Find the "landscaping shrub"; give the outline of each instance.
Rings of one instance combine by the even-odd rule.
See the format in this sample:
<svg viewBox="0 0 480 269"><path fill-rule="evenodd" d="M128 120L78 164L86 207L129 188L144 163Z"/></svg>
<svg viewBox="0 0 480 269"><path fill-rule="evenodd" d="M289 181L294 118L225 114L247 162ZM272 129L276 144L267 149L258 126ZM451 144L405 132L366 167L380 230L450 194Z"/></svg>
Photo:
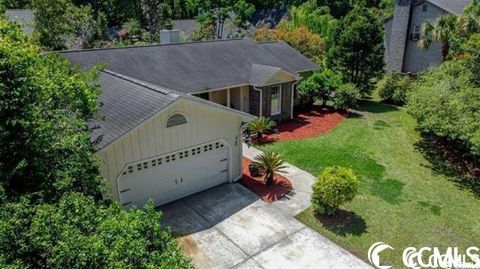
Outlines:
<svg viewBox="0 0 480 269"><path fill-rule="evenodd" d="M327 167L317 179L312 187L313 191L312 199L311 197L313 207L316 213L321 214L326 214L330 215L334 214L337 208L341 205L352 200L358 192L358 180L352 169L341 167Z"/></svg>
<svg viewBox="0 0 480 269"><path fill-rule="evenodd" d="M260 117L250 122L248 126L250 130L251 131L255 133L256 133L257 141L259 143L261 143L263 139L263 135L265 131L270 131L277 125L274 121L269 118L264 117Z"/></svg>
<svg viewBox="0 0 480 269"><path fill-rule="evenodd" d="M356 106L357 98L358 100L361 96L361 95L358 89L355 85L351 83L341 85L335 92L332 100L334 108L338 110L345 110L352 107Z"/></svg>
<svg viewBox="0 0 480 269"><path fill-rule="evenodd" d="M258 165L259 168L260 166L260 170L264 172L265 178L265 185L269 185L273 184L275 173L280 172L284 172L283 169L285 169L284 161L282 156L276 153L272 152L266 152L256 157L255 158L255 162L252 164Z"/></svg>
<svg viewBox="0 0 480 269"><path fill-rule="evenodd" d="M377 86L379 95L384 102L397 105L403 105L406 101L406 97L407 93L412 85L412 79L407 75L402 74L398 72L391 72L386 74L383 80L379 82Z"/></svg>
<svg viewBox="0 0 480 269"><path fill-rule="evenodd" d="M299 91L300 95L309 97L312 101L319 100L322 102L322 105L326 105L328 100L331 98L333 92L337 91L342 84L342 76L330 69L325 68L321 72L317 72L312 75L307 79L299 83Z"/></svg>

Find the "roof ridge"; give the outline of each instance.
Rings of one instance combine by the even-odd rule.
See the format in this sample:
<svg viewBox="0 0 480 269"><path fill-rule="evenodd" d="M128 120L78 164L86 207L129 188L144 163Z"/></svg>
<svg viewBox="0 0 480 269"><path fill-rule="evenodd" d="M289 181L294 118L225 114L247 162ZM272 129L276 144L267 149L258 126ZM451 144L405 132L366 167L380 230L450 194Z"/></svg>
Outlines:
<svg viewBox="0 0 480 269"><path fill-rule="evenodd" d="M145 88L161 94L167 95L171 94L180 95L179 93L173 90L156 85L155 84L140 80L121 74L107 69L102 69L104 70L100 71L116 77L132 83L136 84Z"/></svg>
<svg viewBox="0 0 480 269"><path fill-rule="evenodd" d="M119 47L96 48L84 49L77 49L63 50L53 51L51 52L66 53L74 52L91 51L112 50L129 49L136 48L157 47L169 46L180 45L187 45L191 44L208 43L220 42L235 41L243 41L248 39L243 39L239 38L237 39L228 39L206 40L196 41L182 42L165 44L155 43L157 44L135 45Z"/></svg>

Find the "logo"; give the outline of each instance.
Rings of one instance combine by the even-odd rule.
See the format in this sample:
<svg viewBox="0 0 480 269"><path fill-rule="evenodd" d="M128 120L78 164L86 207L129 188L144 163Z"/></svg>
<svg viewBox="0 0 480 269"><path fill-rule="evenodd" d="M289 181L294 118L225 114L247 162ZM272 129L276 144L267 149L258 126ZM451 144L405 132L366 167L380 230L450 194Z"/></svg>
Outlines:
<svg viewBox="0 0 480 269"><path fill-rule="evenodd" d="M425 269L430 268L434 269L439 268L453 268L476 269L480 269L480 248L473 246L468 248L463 252L457 247L448 247L445 249L441 249L437 247L422 247L418 248L414 247L408 247L403 250L402 259L405 267L412 269ZM380 269L388 269L393 266L389 266L381 265L380 258L380 252L389 249L394 250L391 246L382 242L376 242L368 249L368 258L371 264Z"/></svg>
<svg viewBox="0 0 480 269"><path fill-rule="evenodd" d="M375 243L369 248L368 253L368 258L371 264L375 266L376 268L381 269L388 269L392 267L393 266L390 266L380 265L380 255L379 257L380 252L385 251L383 250L389 249L393 250L393 248L389 245L382 242L379 242Z"/></svg>

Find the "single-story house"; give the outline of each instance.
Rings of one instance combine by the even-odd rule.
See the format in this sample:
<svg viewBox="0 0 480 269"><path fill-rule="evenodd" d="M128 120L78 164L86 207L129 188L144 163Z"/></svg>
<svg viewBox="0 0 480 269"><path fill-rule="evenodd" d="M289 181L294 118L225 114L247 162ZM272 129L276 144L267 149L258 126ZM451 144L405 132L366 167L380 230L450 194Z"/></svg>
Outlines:
<svg viewBox="0 0 480 269"><path fill-rule="evenodd" d="M472 1L470 0L396 0L395 10L393 16L386 18L384 22L385 32L384 38L385 56L386 67L387 71L394 71L415 74L426 70L431 67L437 67L442 63L443 59L441 48L441 44L437 42L433 44L428 48L421 48L418 43L422 38L422 28L425 23L435 21L440 17L448 14L457 16L461 14L466 6Z"/></svg>
<svg viewBox="0 0 480 269"><path fill-rule="evenodd" d="M291 118L296 99L295 86L302 74L318 67L284 42L258 44L249 39L239 40L213 41L118 48L79 50L61 52L67 59L85 69L102 62L107 62L107 68L100 74L99 83L102 89L101 100L103 104L101 111L102 119L91 123L97 127L91 136L98 146L98 153L102 160L101 171L107 181L108 196L121 202L126 209L132 206L141 207L151 198L157 206L226 182L235 182L242 177L242 132L246 123L261 115L283 120Z"/></svg>

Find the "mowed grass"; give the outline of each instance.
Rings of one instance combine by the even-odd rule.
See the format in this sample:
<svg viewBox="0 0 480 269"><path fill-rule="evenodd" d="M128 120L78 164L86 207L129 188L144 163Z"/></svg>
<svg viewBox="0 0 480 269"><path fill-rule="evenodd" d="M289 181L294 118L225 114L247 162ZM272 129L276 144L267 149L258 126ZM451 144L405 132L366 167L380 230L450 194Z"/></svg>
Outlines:
<svg viewBox="0 0 480 269"><path fill-rule="evenodd" d="M403 268L402 255L403 249L409 246L435 246L443 248L456 246L464 249L470 246L480 246L480 199L469 190L457 185L451 177L435 168L433 164L426 160L421 150L421 139L415 128L415 122L404 110L372 101L364 101L359 110L362 115L347 119L333 131L315 138L298 141L280 142L259 147L265 151L274 151L283 155L287 161L315 175L319 175L325 167L338 165L353 168L360 180L359 193L351 203L345 205L335 218L316 218L310 208L299 214L296 218L361 258L367 261L367 251L372 244L380 241L391 245L395 250L386 250L381 253L381 260L384 265L394 265L394 268Z"/></svg>

